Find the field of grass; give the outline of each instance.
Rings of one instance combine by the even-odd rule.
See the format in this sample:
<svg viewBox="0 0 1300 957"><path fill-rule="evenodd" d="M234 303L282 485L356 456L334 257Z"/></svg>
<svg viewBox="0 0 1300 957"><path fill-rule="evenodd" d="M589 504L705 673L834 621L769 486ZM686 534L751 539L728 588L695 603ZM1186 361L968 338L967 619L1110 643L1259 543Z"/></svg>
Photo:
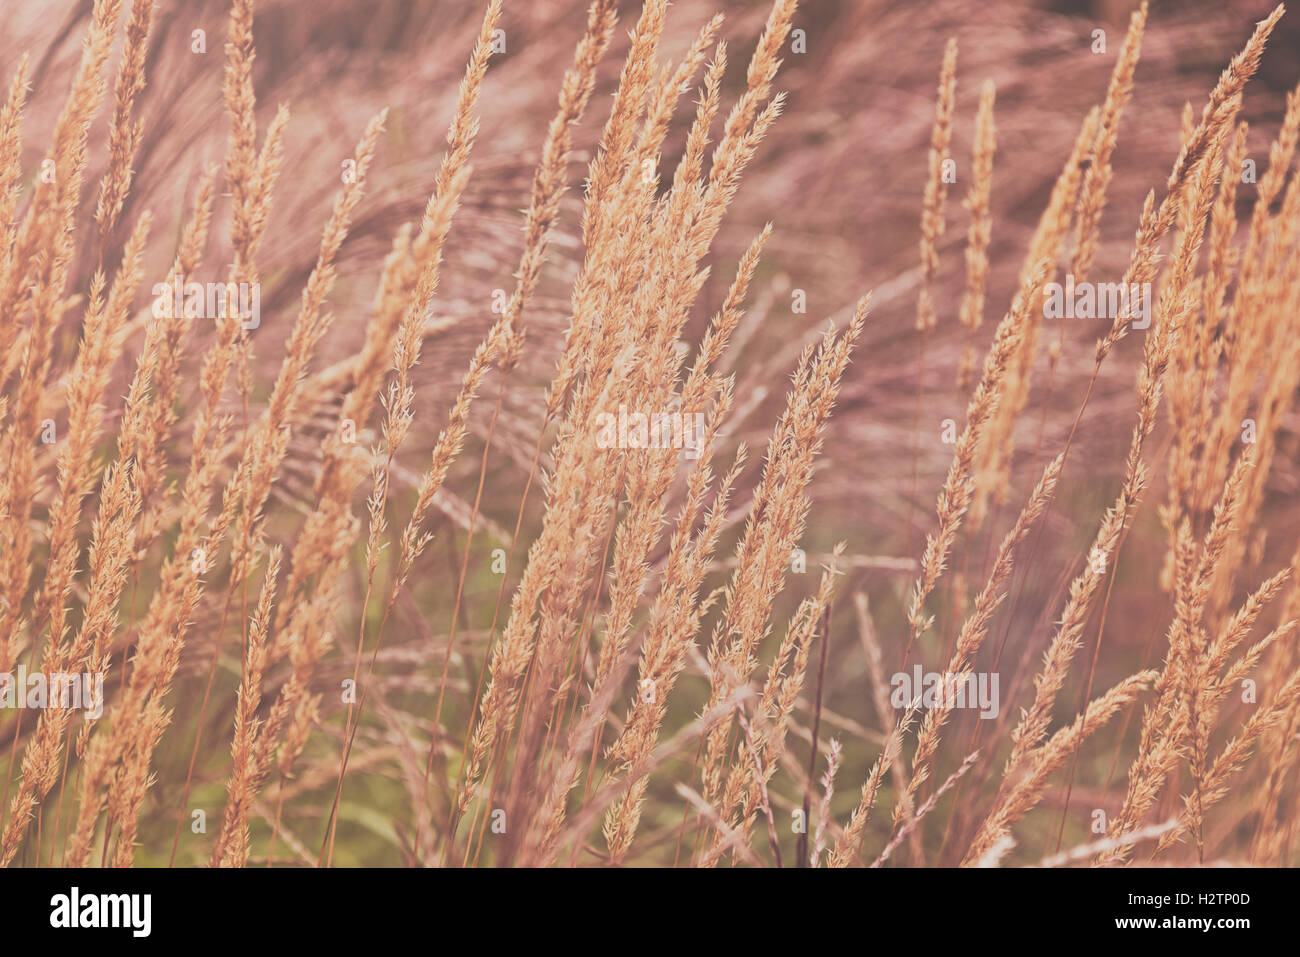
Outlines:
<svg viewBox="0 0 1300 957"><path fill-rule="evenodd" d="M1104 4L1055 12L1030 3L691 2L386 0L363 12L345 2L78 0L59 13L12 0L0 133L0 857L3 866L950 866L1295 865L1300 795L1300 523L1295 522L1300 371L1300 90L1292 12Z"/></svg>

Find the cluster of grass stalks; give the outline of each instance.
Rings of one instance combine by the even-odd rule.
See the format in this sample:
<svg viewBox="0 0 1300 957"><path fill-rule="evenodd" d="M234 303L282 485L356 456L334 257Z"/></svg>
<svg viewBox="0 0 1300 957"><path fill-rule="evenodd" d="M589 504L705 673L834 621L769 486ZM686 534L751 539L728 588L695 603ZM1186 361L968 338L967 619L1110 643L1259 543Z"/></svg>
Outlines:
<svg viewBox="0 0 1300 957"><path fill-rule="evenodd" d="M715 250L724 218L786 102L776 83L795 23L797 0L775 0L738 77L715 15L677 57L666 53L667 0L640 3L610 98L601 69L625 15L615 0L592 0L545 134L512 254L512 283L446 403L422 398L421 353L440 326L439 291L468 184L507 0L486 1L422 217L392 232L354 354L330 365L317 354L337 320L330 307L390 117L381 109L358 131L299 293L253 324L236 309L171 308L171 281L250 288L282 270L262 248L284 173L294 174L287 106L258 128L253 0L232 0L224 48L225 157L195 175L170 238L131 203L155 13L152 0L95 0L78 67L41 161L22 163L30 61L17 63L0 118L0 446L0 671L104 675L103 716L55 707L0 712L5 771L0 853L3 865L268 864L838 866L1162 861L1291 863L1300 707L1300 553L1271 570L1263 537L1267 481L1300 378L1300 87L1293 93L1258 181L1247 177L1243 96L1283 8L1259 23L1197 112L1189 105L1169 176L1152 182L1121 281L1155 288L1148 329L1126 302L1101 336L1062 447L1039 424L1032 454L1031 387L1045 353L1050 394L1065 343L1042 345L1048 284L1093 279L1122 120L1134 87L1148 10L1135 11L1101 103L1086 115L1022 257L1015 291L987 337L998 160L996 84L981 85L970 159L952 155L961 72L955 39L942 56L921 212L915 429L922 443L926 347L933 329L960 326L963 417L922 545L893 565L915 579L890 610L842 587L872 530L853 527L820 556L812 491L841 390L874 370L857 348L872 321L867 290L800 353L760 457L726 441L730 424L769 406L739 384L730 353L754 333L748 313L778 210L734 263ZM1083 545L1048 554L1061 491L1093 483L1074 441L1104 369L1140 339L1121 482L1082 523ZM1154 542L1164 564L1139 613L1153 637L1137 667L1109 652L1121 556L1131 534ZM1002 706L988 722L918 696L898 702L889 674L919 665L954 676L999 674ZM529 377L540 288L567 227L579 252L566 277L568 323L547 383ZM701 423L692 446L608 442L608 422L629 412ZM969 212L960 300L948 303L941 289L952 163ZM1004 653L1021 602L1040 604L1041 662ZM848 716L828 706L828 677L847 674L862 708ZM87 184L93 129L107 113L104 173ZM608 107L590 154L574 139L592 106ZM525 478L504 509L500 461L521 463ZM514 427L520 394L537 394L526 439ZM1157 522L1138 521L1162 463ZM149 248L166 247L170 271L148 275ZM258 355L264 325L281 329L282 348ZM1049 557L1068 588L1042 596ZM584 181L577 223L561 223L578 180ZM210 238L225 228L229 262L213 262ZM813 585L799 584L809 557L825 562ZM716 303L707 301L714 269L729 279ZM169 290L142 307L155 277Z"/></svg>

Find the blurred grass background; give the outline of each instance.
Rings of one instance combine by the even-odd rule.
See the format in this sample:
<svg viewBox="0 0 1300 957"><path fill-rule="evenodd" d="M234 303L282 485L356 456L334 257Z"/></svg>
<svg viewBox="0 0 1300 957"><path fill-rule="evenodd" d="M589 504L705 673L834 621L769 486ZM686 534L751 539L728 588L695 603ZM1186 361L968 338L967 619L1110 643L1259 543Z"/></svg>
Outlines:
<svg viewBox="0 0 1300 957"><path fill-rule="evenodd" d="M873 314L830 427L805 543L807 575L793 577L772 620L779 631L836 541L848 541L848 571L837 591L823 719L846 745L836 813L846 814L880 743L850 596L865 591L888 656L903 645L906 593L952 449L938 440L942 420L962 421L968 394L954 386L965 335L955 321L963 283L966 212L961 208L981 82L997 83L992 249L985 338L1008 304L1028 238L1087 109L1101 99L1133 3L807 0L795 18L807 51L787 55L776 85L789 92L788 109L760 150L715 246L714 268L689 334L697 337L725 291L735 261L765 221L775 225L729 365L737 372L737 409L718 457L726 461L741 441L761 452L799 350L874 289ZM269 383L345 157L365 119L385 105L392 110L363 204L342 252L333 328L319 351L319 369L356 351L393 231L418 217L431 189L457 84L481 14L480 4L461 0L265 0L257 7L255 76L260 123L283 102L291 107L285 166L264 247L257 383ZM528 188L562 75L586 12L582 0L506 1L506 53L494 57L486 82L473 177L452 233L417 388L417 427L397 473L398 515L410 511L411 489L472 351L491 322L494 290L511 288ZM427 738L481 446L497 385L490 379L472 416L473 436L440 497L438 531L401 600L377 668L383 691L360 734L340 814L336 864L401 864L409 844L406 782ZM598 138L636 4L627 5L592 108L578 131L570 190L530 323L525 363L504 398L462 610L445 723L464 729L501 579L490 570L492 549L507 546L541 418L542 399L567 323L567 291L578 266L581 178ZM1133 99L1125 114L1095 273L1116 280L1126 263L1143 195L1162 184L1177 149L1183 102L1199 108L1215 78L1269 2L1153 2ZM225 153L220 85L226 6L216 0L160 1L139 114L145 131L123 224L146 208L177 234L196 174ZM1032 570L1005 635L1003 714L1018 710L1009 670L1031 676L1068 584L1117 485L1132 417L1133 370L1141 339L1130 336L1104 370L1044 536L1042 569ZM952 152L959 165L941 252L940 320L920 370L912 322L919 279L917 240L933 101L943 43L954 34L961 46ZM90 0L2 0L0 58L7 67L30 49L34 65L23 168L38 166L90 8ZM1099 688L1138 668L1169 604L1156 583L1166 541L1150 505L1141 511L1119 570ZM1089 372L1099 327L1078 321L1063 328L1061 364L1049 395L1040 369L1018 439L1011 502L1022 501L1048 452L1062 446ZM175 722L157 754L158 780L141 833L140 864L166 864L196 717L216 622L200 622L183 660ZM342 724L333 695L294 779L262 796L286 808L276 859L314 858L332 790ZM1300 16L1285 16L1246 98L1250 153L1262 166L1299 64ZM733 58L724 97L743 83L743 66L769 6L764 0L682 0L671 8L665 52L677 56L715 9L725 11ZM191 807L207 808L211 828L222 806L239 657L236 645L222 655ZM922 659L937 667L1009 515L999 515L962 543ZM1296 422L1285 422L1259 556L1269 568L1290 556L1295 532ZM291 506L305 503L333 411L327 404L297 431L277 497ZM670 861L679 804L666 773L652 781L640 846L648 861ZM1123 726L1116 722L1084 750L1073 806L1101 802ZM345 620L318 677L323 688L350 676L355 620ZM221 200L204 268L214 279L230 260ZM677 691L669 730L689 722L704 699L698 680ZM145 284L162 279L173 255L167 242L152 243ZM179 864L206 861L207 842L184 829ZM1067 839L1088 837L1082 811L1067 821ZM72 286L83 290L95 262L78 262ZM682 110L668 148L679 149L690 110ZM289 516L269 530L289 541L297 525ZM1042 841L1054 836L1055 814L1040 814ZM1096 28L1107 31L1107 53L1090 52ZM535 507L525 516L524 544L540 522ZM791 311L794 291L806 293L807 313ZM256 821L252 847L265 847L266 825ZM1060 699L1074 707L1080 689L1068 685ZM970 734L971 718L960 719L951 738ZM364 588L361 546L353 589ZM1164 459L1159 431L1149 460ZM107 158L92 151L92 179ZM134 607L147 603L147 575ZM1163 495L1157 474L1148 502Z"/></svg>

